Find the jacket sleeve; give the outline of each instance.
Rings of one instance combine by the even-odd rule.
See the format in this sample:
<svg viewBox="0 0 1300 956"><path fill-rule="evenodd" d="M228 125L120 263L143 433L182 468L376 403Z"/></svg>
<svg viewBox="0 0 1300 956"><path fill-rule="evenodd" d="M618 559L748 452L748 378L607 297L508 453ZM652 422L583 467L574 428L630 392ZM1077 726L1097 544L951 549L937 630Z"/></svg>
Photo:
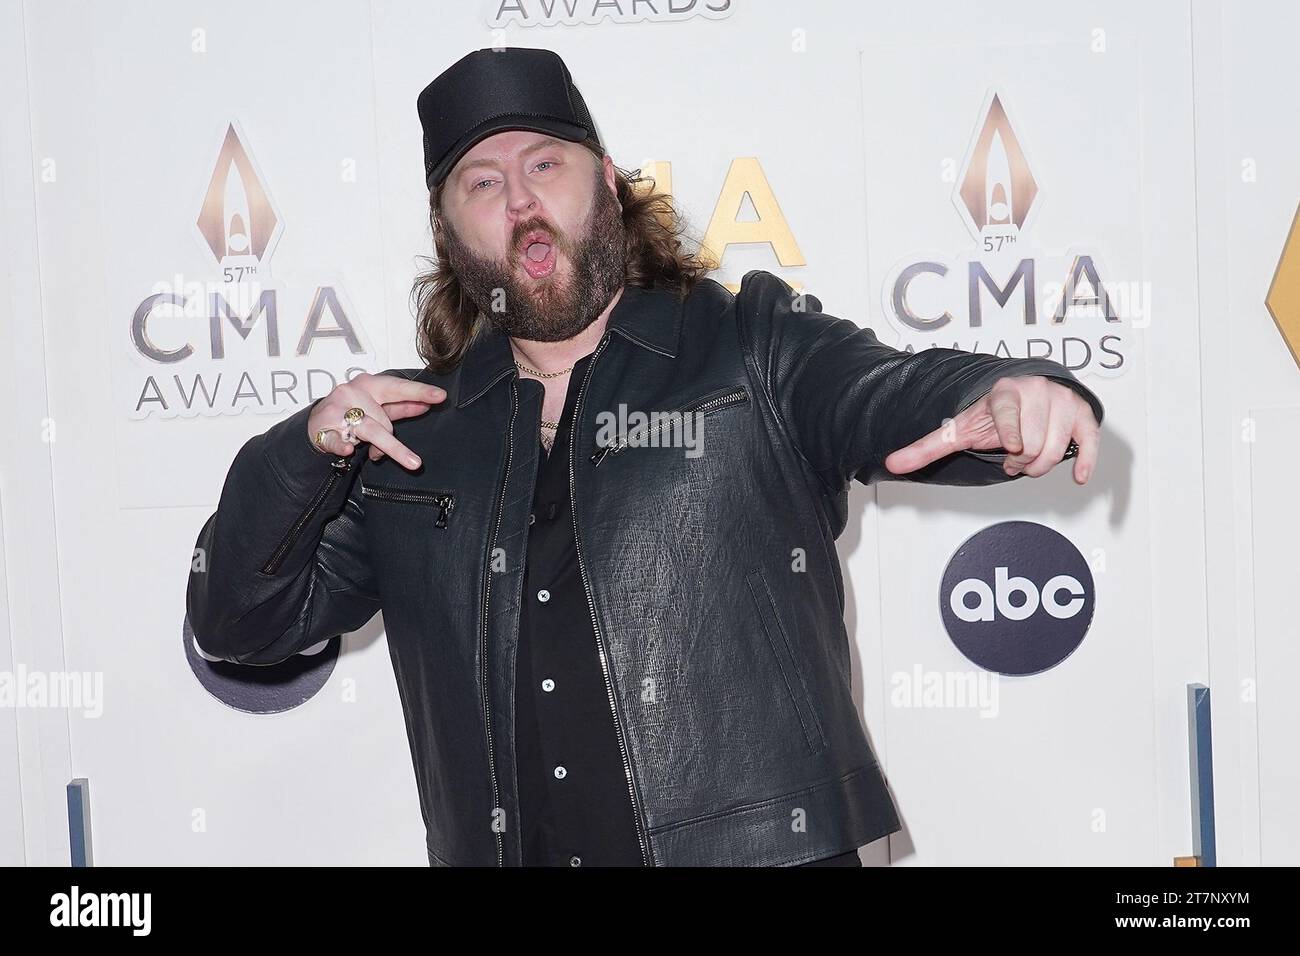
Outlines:
<svg viewBox="0 0 1300 956"><path fill-rule="evenodd" d="M355 479L366 458L365 442L347 460L324 454L311 446L306 426L315 402L246 441L227 473L217 509L200 530L188 582L186 603L190 624L199 647L214 657L245 664L275 664L322 640L360 628L381 608L364 538L361 483Z"/></svg>
<svg viewBox="0 0 1300 956"><path fill-rule="evenodd" d="M955 452L907 475L893 475L883 465L885 457L937 428L989 392L999 378L1020 375L1043 375L1070 386L1088 401L1099 424L1105 411L1098 397L1061 364L1042 358L1013 359L944 348L925 349L914 353L884 345L869 328L823 313L820 301L808 292L797 297L783 279L756 269L745 275L736 301L741 327L761 381L794 445L831 491L838 493L854 478L866 485L881 479L953 485L984 485L1016 479L1002 470L1006 449Z"/></svg>

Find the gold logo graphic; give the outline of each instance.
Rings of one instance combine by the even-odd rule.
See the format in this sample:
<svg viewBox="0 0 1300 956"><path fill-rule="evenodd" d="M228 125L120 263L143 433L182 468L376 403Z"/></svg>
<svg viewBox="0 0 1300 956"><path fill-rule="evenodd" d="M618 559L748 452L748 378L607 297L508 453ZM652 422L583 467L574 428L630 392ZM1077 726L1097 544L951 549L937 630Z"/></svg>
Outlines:
<svg viewBox="0 0 1300 956"><path fill-rule="evenodd" d="M968 225L978 239L989 228L1000 231L1022 229L1038 193L1038 187L1018 138L1010 122L1000 97L994 93L967 161L958 192Z"/></svg>
<svg viewBox="0 0 1300 956"><path fill-rule="evenodd" d="M214 257L223 267L233 260L255 266L265 260L279 234L281 222L260 177L233 123L227 128L200 210L197 225Z"/></svg>
<svg viewBox="0 0 1300 956"><path fill-rule="evenodd" d="M1300 210L1296 211L1272 281L1265 299L1265 303L1296 363L1300 366Z"/></svg>

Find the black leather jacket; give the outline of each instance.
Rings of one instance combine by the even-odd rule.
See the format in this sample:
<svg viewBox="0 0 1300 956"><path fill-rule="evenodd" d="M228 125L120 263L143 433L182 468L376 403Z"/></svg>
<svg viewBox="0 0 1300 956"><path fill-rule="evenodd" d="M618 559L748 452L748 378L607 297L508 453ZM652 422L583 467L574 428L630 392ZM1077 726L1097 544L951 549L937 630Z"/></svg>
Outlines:
<svg viewBox="0 0 1300 956"><path fill-rule="evenodd" d="M1103 406L1062 365L1043 359L1008 359L939 348L911 354L883 345L870 330L824 313L816 296L797 297L771 273L752 271L735 297L714 280L702 280L684 302L664 289L625 288L578 389L570 486L579 560L646 865L792 865L851 849L899 829L899 819L853 701L841 571L834 542L846 525L849 484L887 478L882 459L973 403L1002 376L1039 373L1069 383L1089 399L1100 422ZM407 728L432 865L518 865L520 854L513 716L514 661L544 386L517 374L508 340L485 325L458 369L442 376L424 370L388 370L445 387L449 397L426 413L395 423L395 434L424 460L419 472L366 457L364 445L348 460L314 450L307 436L308 406L246 442L233 461L216 511L197 537L207 568L190 575L186 608L197 640L209 654L250 665L278 662L325 638L360 628L381 608ZM597 414L626 410L702 412L703 455L642 442L599 448ZM904 479L956 485L1005 482L1001 452L957 452Z"/></svg>

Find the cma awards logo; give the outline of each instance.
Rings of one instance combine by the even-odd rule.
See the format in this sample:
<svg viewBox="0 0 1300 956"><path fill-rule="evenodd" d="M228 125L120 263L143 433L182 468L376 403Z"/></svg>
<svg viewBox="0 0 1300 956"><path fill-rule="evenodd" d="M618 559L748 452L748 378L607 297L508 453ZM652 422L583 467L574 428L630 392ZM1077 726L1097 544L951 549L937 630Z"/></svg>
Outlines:
<svg viewBox="0 0 1300 956"><path fill-rule="evenodd" d="M130 355L139 373L131 376L127 398L131 418L239 414L247 409L269 413L294 411L333 389L339 383L377 366L375 354L340 284L323 282L307 290L271 278L271 255L284 231L284 221L236 121L226 124L198 206L194 234L212 268L199 282L180 275L159 283L136 306L130 319Z"/></svg>
<svg viewBox="0 0 1300 956"><path fill-rule="evenodd" d="M910 256L890 269L883 288L884 312L902 332L907 352L929 347L945 347L1009 357L1049 358L1080 374L1116 375L1125 367L1129 330L1149 323L1149 283L1108 282L1099 254L1089 247L1072 247L1062 255L1052 255L1031 244L1030 222L1040 203L1040 188L1023 143L1008 114L1003 95L990 90L980 114L982 118L957 179L952 200L975 241L974 248L954 256Z"/></svg>
<svg viewBox="0 0 1300 956"><path fill-rule="evenodd" d="M941 618L953 643L964 656L983 669L1008 676L1037 674L1059 664L1080 645L1092 621L1096 592L1091 569L1079 550L1063 535L1043 525L1025 521L1007 521L985 528L965 541L954 554L943 574L939 593Z"/></svg>
<svg viewBox="0 0 1300 956"><path fill-rule="evenodd" d="M486 20L489 27L500 28L513 24L519 26L544 26L596 24L607 18L618 23L645 22L679 22L699 16L717 20L731 15L733 0L489 0L486 6Z"/></svg>

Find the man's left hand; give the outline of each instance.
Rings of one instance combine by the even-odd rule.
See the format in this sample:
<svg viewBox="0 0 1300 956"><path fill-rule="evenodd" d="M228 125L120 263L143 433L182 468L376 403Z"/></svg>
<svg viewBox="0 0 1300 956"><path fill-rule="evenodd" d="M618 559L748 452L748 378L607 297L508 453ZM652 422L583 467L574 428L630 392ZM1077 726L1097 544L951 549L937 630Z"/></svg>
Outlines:
<svg viewBox="0 0 1300 956"><path fill-rule="evenodd" d="M1085 484L1093 471L1099 448L1099 425L1088 402L1072 388L1040 375L1022 375L1000 378L988 394L932 432L885 458L885 467L893 474L906 474L956 451L1002 448L1009 452L1002 466L1008 475L1042 476L1062 461L1071 439L1079 446L1073 471L1075 482Z"/></svg>

